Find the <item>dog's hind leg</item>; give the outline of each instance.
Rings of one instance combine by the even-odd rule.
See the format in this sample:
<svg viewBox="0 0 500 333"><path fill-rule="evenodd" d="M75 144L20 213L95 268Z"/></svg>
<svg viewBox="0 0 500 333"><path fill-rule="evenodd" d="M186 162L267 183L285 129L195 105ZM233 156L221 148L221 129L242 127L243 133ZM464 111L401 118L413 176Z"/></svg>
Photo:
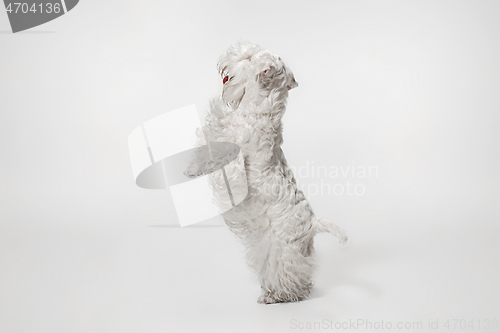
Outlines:
<svg viewBox="0 0 500 333"><path fill-rule="evenodd" d="M268 304L286 302L296 302L307 298L313 285L311 278L313 270L313 263L311 257L307 257L302 253L301 244L294 243L290 244L274 240L266 251L266 255L261 266L257 271L259 279L261 285L262 293L257 302L263 304Z"/></svg>
<svg viewBox="0 0 500 333"><path fill-rule="evenodd" d="M317 233L326 232L330 233L336 236L341 244L345 244L346 243L348 239L347 235L344 230L343 230L335 224L334 223L323 218L314 217L313 220L314 226Z"/></svg>

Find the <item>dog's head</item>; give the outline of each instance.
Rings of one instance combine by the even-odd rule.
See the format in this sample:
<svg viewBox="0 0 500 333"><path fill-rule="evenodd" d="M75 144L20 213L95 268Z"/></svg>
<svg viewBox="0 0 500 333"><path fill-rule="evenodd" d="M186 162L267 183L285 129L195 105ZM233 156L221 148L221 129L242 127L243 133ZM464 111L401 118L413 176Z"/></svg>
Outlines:
<svg viewBox="0 0 500 333"><path fill-rule="evenodd" d="M243 42L238 44L231 46L227 52L219 58L218 67L219 72L223 81L223 90L222 97L224 101L235 109L239 106L244 96L248 95L252 97L254 103L260 99L267 97L273 90L281 94L286 98L288 91L298 86L293 74L289 68L284 63L280 57L251 43Z"/></svg>

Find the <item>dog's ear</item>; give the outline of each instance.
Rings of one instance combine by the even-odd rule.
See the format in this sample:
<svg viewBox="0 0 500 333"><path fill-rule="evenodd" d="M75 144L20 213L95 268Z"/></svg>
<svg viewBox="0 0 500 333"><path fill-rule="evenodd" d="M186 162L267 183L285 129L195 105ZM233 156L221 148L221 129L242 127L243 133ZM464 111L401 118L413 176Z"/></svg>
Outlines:
<svg viewBox="0 0 500 333"><path fill-rule="evenodd" d="M233 110L236 110L239 106L245 94L245 86L239 85L235 85L237 86L233 86L223 89L223 92L222 97L225 102L232 107Z"/></svg>

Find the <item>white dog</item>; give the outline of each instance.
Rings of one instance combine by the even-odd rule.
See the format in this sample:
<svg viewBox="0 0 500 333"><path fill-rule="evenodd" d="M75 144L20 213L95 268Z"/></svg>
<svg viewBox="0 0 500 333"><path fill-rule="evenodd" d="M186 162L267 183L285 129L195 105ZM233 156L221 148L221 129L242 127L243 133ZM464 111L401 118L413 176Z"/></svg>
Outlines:
<svg viewBox="0 0 500 333"><path fill-rule="evenodd" d="M259 303L270 303L298 301L308 296L313 285L311 278L313 270L313 238L317 232L329 232L337 236L343 245L347 240L345 232L333 223L315 216L303 193L298 187L282 151L282 122L289 90L298 86L293 74L280 57L249 43L240 43L231 47L219 60L218 67L223 83L222 96L211 101L209 113L203 130L199 131L200 145L210 142L228 142L237 144L241 149L247 176L248 194L244 201L223 214L226 224L242 241L246 247L248 263L257 273L263 293L258 299ZM199 175L210 168L210 157L200 153L184 173L191 177ZM237 171L226 168L227 177L231 178Z"/></svg>

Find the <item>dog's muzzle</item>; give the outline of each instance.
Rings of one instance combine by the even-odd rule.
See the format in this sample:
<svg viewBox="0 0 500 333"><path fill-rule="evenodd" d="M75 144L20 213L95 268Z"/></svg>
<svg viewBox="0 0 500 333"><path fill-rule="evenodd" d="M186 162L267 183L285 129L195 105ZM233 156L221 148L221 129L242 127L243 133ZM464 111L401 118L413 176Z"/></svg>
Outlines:
<svg viewBox="0 0 500 333"><path fill-rule="evenodd" d="M294 81L290 84L288 86L287 84L287 89L290 90L294 88L298 87L298 82Z"/></svg>

